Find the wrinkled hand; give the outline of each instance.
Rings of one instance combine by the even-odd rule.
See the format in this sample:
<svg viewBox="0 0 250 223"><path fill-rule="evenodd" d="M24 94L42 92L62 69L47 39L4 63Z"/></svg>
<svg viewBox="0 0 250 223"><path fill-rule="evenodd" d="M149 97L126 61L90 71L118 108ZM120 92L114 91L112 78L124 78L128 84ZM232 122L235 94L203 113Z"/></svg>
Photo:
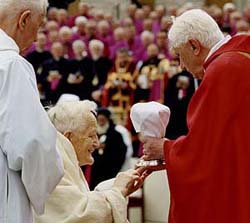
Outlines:
<svg viewBox="0 0 250 223"><path fill-rule="evenodd" d="M142 159L147 160L164 159L164 143L166 139L152 137L146 136L141 138L141 142L143 143L143 154Z"/></svg>
<svg viewBox="0 0 250 223"><path fill-rule="evenodd" d="M137 190L142 186L145 179L148 176L147 173L142 170L143 169L133 170L132 169L127 171L118 173L118 174L115 179L113 186L114 187L120 190L124 197L125 197L131 194Z"/></svg>

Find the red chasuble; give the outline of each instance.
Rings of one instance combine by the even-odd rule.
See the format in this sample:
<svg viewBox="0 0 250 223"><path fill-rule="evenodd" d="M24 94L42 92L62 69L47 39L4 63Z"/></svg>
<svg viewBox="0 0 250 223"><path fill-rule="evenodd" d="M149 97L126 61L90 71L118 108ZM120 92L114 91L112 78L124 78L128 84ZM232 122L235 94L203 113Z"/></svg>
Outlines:
<svg viewBox="0 0 250 223"><path fill-rule="evenodd" d="M250 223L250 57L250 36L242 35L233 38L219 49L204 63L205 73L203 80L199 88L191 100L188 111L187 120L189 131L187 135L172 141L166 141L164 147L166 166L168 176L171 195L171 206L169 216L169 223Z"/></svg>

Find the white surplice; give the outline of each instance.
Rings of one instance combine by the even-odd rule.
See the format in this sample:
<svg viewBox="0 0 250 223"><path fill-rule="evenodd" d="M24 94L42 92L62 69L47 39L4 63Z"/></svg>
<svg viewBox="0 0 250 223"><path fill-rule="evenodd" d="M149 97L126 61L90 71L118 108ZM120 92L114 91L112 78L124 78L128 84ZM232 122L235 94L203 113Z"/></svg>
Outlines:
<svg viewBox="0 0 250 223"><path fill-rule="evenodd" d="M35 73L32 67L24 58L19 55L19 49L15 41L8 36L4 31L0 29L0 124L0 223L33 223L32 208L39 214L44 213L44 204L49 194L54 188L60 180L63 175L63 165L59 153L56 148L56 131L50 122L46 113L40 103L38 91L36 85Z"/></svg>

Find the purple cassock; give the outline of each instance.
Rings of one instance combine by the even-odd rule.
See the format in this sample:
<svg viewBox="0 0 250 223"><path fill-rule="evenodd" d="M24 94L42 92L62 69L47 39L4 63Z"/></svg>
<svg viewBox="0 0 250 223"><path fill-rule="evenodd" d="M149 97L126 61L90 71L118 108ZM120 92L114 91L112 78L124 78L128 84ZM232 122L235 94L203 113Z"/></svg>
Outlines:
<svg viewBox="0 0 250 223"><path fill-rule="evenodd" d="M73 34L72 38L72 42L74 42L76 40L82 40L84 43L85 38L85 34L82 34L77 31L77 32Z"/></svg>
<svg viewBox="0 0 250 223"><path fill-rule="evenodd" d="M136 49L137 50L140 45L141 47L141 43L140 36L135 36L134 38L128 41L127 40L128 46L130 51L134 54L135 51L136 53Z"/></svg>
<svg viewBox="0 0 250 223"><path fill-rule="evenodd" d="M152 30L154 34L158 33L160 31L161 27L160 26L160 22L158 21L154 21L153 24Z"/></svg>
<svg viewBox="0 0 250 223"><path fill-rule="evenodd" d="M141 44L138 48L137 46L137 50L135 50L133 56L134 54L133 58L135 63L137 63L139 61L146 61L148 58L147 52L147 48L142 45Z"/></svg>
<svg viewBox="0 0 250 223"><path fill-rule="evenodd" d="M143 31L143 20L141 19L135 19L135 27L138 35L139 34Z"/></svg>
<svg viewBox="0 0 250 223"><path fill-rule="evenodd" d="M120 49L122 48L126 48L129 49L128 43L125 41L124 40L120 41L114 42L116 43L112 46L110 46L109 51L109 58L114 61L116 56L116 52Z"/></svg>

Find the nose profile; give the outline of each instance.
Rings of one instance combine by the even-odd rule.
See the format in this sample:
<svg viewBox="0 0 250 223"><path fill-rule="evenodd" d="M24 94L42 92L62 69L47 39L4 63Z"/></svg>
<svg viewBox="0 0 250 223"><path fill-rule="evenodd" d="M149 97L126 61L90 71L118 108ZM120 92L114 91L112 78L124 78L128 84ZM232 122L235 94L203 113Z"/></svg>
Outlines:
<svg viewBox="0 0 250 223"><path fill-rule="evenodd" d="M93 141L93 148L96 148L94 149L99 148L100 144L99 140L97 135L95 135L95 137Z"/></svg>

